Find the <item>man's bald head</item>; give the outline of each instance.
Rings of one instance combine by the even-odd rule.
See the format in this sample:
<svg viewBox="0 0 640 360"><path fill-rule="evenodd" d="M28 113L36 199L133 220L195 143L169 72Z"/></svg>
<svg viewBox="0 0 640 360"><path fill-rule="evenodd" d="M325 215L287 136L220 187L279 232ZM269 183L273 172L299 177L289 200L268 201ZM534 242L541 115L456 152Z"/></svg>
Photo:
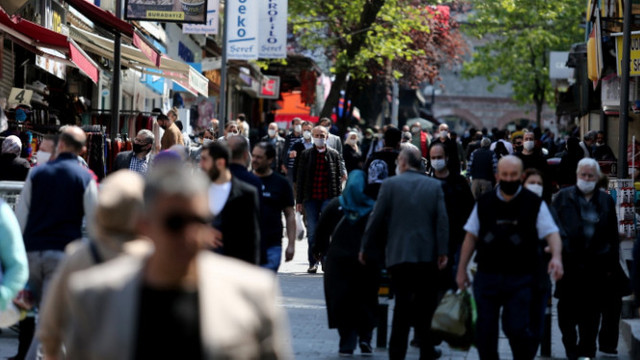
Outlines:
<svg viewBox="0 0 640 360"><path fill-rule="evenodd" d="M60 136L58 146L58 153L69 152L73 153L77 155L83 152L86 142L86 135L84 131L80 128L76 126L69 125L61 128Z"/></svg>
<svg viewBox="0 0 640 360"><path fill-rule="evenodd" d="M249 157L249 145L245 137L240 135L236 136L232 136L227 139L227 144L231 152L231 162L239 163L242 165L246 165Z"/></svg>
<svg viewBox="0 0 640 360"><path fill-rule="evenodd" d="M512 155L508 155L501 158L498 163L498 180L507 181L514 181L520 178L522 174L523 168L523 164L520 158Z"/></svg>

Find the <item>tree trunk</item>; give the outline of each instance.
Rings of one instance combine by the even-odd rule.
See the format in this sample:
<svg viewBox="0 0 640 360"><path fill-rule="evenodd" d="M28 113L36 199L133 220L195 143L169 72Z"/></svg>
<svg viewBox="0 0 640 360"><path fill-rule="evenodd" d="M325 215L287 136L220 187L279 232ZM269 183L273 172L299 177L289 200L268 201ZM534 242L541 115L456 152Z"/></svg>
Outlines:
<svg viewBox="0 0 640 360"><path fill-rule="evenodd" d="M542 118L541 120L543 105L544 105L544 101L543 100L541 101L536 101L536 122L538 127L542 130Z"/></svg>
<svg viewBox="0 0 640 360"><path fill-rule="evenodd" d="M376 19L381 8L384 4L386 0L372 0L365 2L358 26L354 29L351 42L346 44L346 48L341 48L338 50L346 50L346 59L345 64L350 64L355 57L364 45L367 35L368 30ZM321 117L330 117L334 109L338 104L340 97L340 92L346 84L346 79L349 72L348 66L341 66L337 68L334 81L332 84L331 89L320 114Z"/></svg>

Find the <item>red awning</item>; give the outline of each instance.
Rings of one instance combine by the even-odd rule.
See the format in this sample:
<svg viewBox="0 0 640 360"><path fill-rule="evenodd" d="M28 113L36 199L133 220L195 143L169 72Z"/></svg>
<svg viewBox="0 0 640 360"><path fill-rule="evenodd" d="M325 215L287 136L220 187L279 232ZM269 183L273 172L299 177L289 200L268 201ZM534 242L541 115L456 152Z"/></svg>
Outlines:
<svg viewBox="0 0 640 360"><path fill-rule="evenodd" d="M86 74L94 83L98 83L99 71L97 66L72 39L68 37L31 22L15 16L11 17L0 7L0 31L5 33L22 46L41 56L47 57L60 62L76 67Z"/></svg>
<svg viewBox="0 0 640 360"><path fill-rule="evenodd" d="M117 17L113 14L85 0L64 0L93 22L98 24L106 30L118 32L129 37L134 37L134 29L133 25Z"/></svg>

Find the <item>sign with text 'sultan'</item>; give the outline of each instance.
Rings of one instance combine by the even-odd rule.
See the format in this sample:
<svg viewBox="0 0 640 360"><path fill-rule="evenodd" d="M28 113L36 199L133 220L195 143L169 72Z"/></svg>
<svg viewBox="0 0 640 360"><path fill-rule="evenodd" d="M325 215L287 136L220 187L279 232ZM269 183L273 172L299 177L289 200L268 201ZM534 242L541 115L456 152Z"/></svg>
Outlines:
<svg viewBox="0 0 640 360"><path fill-rule="evenodd" d="M288 4L287 0L261 0L262 3L259 9L259 19L260 23L258 56L261 58L286 58L287 46L287 20Z"/></svg>
<svg viewBox="0 0 640 360"><path fill-rule="evenodd" d="M125 0L125 20L132 20L190 23L204 24L206 22L207 6L207 0Z"/></svg>
<svg viewBox="0 0 640 360"><path fill-rule="evenodd" d="M226 24L227 38L226 50L228 59L250 60L258 58L258 10L263 0L229 0L225 11L229 11Z"/></svg>

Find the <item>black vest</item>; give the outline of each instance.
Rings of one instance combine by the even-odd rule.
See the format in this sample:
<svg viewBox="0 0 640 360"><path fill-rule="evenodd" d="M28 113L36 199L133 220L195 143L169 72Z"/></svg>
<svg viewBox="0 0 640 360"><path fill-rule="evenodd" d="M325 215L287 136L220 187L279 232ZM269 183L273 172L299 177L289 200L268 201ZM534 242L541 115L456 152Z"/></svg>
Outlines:
<svg viewBox="0 0 640 360"><path fill-rule="evenodd" d="M482 196L478 201L478 214L480 225L479 238L477 242L477 251L476 260L478 264L478 271L490 273L511 274L535 274L540 257L538 234L536 226L537 218L542 199L522 187L520 193L509 202L504 202L497 197L497 189Z"/></svg>

